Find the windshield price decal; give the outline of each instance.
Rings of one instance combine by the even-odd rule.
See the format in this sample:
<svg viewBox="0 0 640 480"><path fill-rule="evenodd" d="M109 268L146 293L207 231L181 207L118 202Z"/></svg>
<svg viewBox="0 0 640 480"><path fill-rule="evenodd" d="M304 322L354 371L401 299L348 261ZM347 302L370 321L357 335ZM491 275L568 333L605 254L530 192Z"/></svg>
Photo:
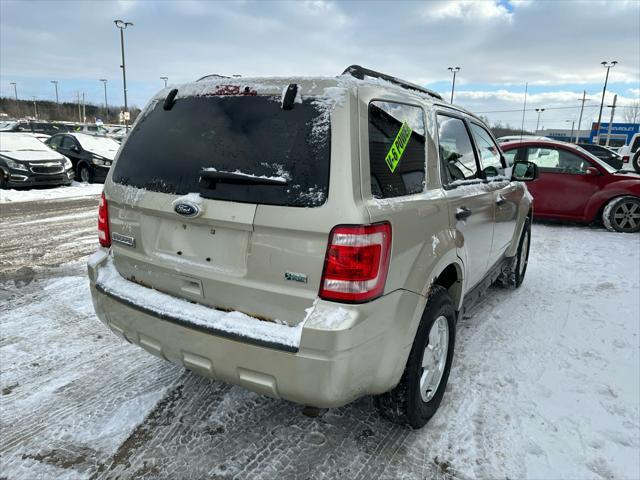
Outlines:
<svg viewBox="0 0 640 480"><path fill-rule="evenodd" d="M393 173L399 163L411 137L412 130L406 121L403 123L390 148L385 158L385 160L391 172Z"/></svg>

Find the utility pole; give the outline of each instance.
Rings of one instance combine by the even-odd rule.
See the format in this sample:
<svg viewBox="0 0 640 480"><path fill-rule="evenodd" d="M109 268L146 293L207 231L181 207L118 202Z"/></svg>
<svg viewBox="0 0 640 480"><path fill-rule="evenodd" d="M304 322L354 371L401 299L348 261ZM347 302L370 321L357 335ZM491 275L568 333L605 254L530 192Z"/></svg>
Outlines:
<svg viewBox="0 0 640 480"><path fill-rule="evenodd" d="M126 22L122 20L115 20L114 22L116 26L120 31L121 46L121 50L122 62L121 66L123 74L123 80L124 102L124 114L125 132L128 132L128 121L126 117L128 114L127 96L126 75L125 55L124 44L124 31L128 26L133 26L133 22Z"/></svg>
<svg viewBox="0 0 640 480"><path fill-rule="evenodd" d="M82 123L86 123L86 109L85 98L85 94L86 93L82 92L82 116L83 118Z"/></svg>
<svg viewBox="0 0 640 480"><path fill-rule="evenodd" d="M107 79L100 79L99 81L103 83L104 87L104 95L105 115L105 119L104 123L108 123L108 117L109 111L108 113L107 93Z"/></svg>
<svg viewBox="0 0 640 480"><path fill-rule="evenodd" d="M16 102L18 101L17 86L16 82L10 82L11 85L13 85L15 98Z"/></svg>
<svg viewBox="0 0 640 480"><path fill-rule="evenodd" d="M524 125L526 109L527 96L528 88L528 82L526 82L525 85L524 103L523 108L523 112L521 128L520 140L522 140L522 138L524 130Z"/></svg>
<svg viewBox="0 0 640 480"><path fill-rule="evenodd" d="M586 92L587 91L583 90L583 96L581 100L581 108L578 123L575 142L577 145L579 142L579 138L581 125L581 121L583 116L584 105L586 100Z"/></svg>
<svg viewBox="0 0 640 480"><path fill-rule="evenodd" d="M452 86L450 103L453 103L454 94L455 86L456 73L460 71L462 67L457 66L455 67L448 67L448 70L452 72L453 74Z"/></svg>
<svg viewBox="0 0 640 480"><path fill-rule="evenodd" d="M35 119L38 119L38 113L36 97L34 95L33 99L34 109L34 113Z"/></svg>
<svg viewBox="0 0 640 480"><path fill-rule="evenodd" d="M164 76L161 76L160 79L164 81L164 85L165 89L167 87L168 77Z"/></svg>
<svg viewBox="0 0 640 480"><path fill-rule="evenodd" d="M609 145L611 133L612 125L614 117L616 107L617 99L617 95L618 94L614 95L613 104L608 106L608 107L612 109L611 112L610 123L609 121L608 129L607 138L605 146L608 147Z"/></svg>
<svg viewBox="0 0 640 480"><path fill-rule="evenodd" d="M608 79L610 69L614 67L619 62L615 61L609 62L604 61L600 64L607 69L601 102L598 119L596 136L597 140L597 144L600 144L600 126L602 115L606 90Z"/></svg>
<svg viewBox="0 0 640 480"><path fill-rule="evenodd" d="M536 128L535 133L538 134L539 125L540 121L540 117L542 112L545 111L545 108L536 108L535 111L538 112Z"/></svg>

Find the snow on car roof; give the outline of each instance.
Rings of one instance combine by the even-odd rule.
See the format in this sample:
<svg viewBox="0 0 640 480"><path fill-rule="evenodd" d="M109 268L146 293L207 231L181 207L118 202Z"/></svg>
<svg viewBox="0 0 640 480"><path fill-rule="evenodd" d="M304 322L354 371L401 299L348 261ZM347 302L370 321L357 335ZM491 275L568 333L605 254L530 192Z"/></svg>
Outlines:
<svg viewBox="0 0 640 480"><path fill-rule="evenodd" d="M31 134L26 134L11 132L0 132L0 151L6 152L25 151L44 151L49 152L51 149Z"/></svg>

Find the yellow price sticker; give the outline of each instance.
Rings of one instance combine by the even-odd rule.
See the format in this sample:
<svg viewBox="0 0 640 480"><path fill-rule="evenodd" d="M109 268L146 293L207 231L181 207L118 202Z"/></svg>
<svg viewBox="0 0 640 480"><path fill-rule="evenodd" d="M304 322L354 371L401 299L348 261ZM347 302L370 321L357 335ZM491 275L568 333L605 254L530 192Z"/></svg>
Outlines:
<svg viewBox="0 0 640 480"><path fill-rule="evenodd" d="M407 146L412 134L412 129L405 120L402 125L391 146L385 158L385 162L387 163L389 169L393 173L397 167Z"/></svg>

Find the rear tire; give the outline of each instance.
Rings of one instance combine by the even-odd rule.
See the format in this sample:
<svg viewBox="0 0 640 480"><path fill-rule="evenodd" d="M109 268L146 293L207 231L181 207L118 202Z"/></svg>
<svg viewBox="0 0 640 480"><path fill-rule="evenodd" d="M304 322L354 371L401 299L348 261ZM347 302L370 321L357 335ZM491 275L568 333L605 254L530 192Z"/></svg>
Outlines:
<svg viewBox="0 0 640 480"><path fill-rule="evenodd" d="M632 158L631 163L634 170L638 173L640 173L640 148L634 155Z"/></svg>
<svg viewBox="0 0 640 480"><path fill-rule="evenodd" d="M424 426L436 412L444 395L453 358L455 341L455 314L452 302L447 290L443 286L433 285L404 372L398 385L391 391L375 397L375 405L381 416L396 423L418 429Z"/></svg>
<svg viewBox="0 0 640 480"><path fill-rule="evenodd" d="M640 231L640 197L625 196L612 199L607 204L602 213L602 220L604 225L608 230L623 233L636 233Z"/></svg>

